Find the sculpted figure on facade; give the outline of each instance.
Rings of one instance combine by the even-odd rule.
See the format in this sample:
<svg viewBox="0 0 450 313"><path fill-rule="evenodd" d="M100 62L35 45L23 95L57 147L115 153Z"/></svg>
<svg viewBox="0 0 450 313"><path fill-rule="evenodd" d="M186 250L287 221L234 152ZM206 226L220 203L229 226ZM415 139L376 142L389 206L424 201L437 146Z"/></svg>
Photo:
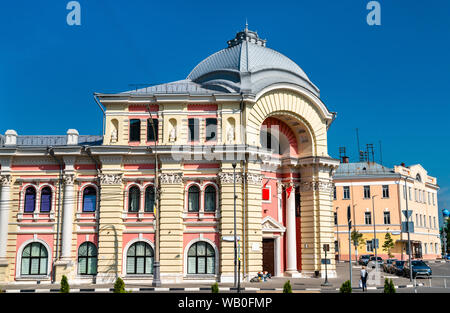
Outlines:
<svg viewBox="0 0 450 313"><path fill-rule="evenodd" d="M177 137L177 134L176 127L173 127L170 132L169 137L169 141L171 142L175 142Z"/></svg>
<svg viewBox="0 0 450 313"><path fill-rule="evenodd" d="M108 185L115 185L122 184L123 176L123 174L121 173L119 174L101 174L100 177L101 184Z"/></svg>
<svg viewBox="0 0 450 313"><path fill-rule="evenodd" d="M160 176L161 184L178 184L182 183L183 179L182 173L161 173Z"/></svg>
<svg viewBox="0 0 450 313"><path fill-rule="evenodd" d="M12 180L11 179L11 175L0 175L0 186L6 186L10 185Z"/></svg>
<svg viewBox="0 0 450 313"><path fill-rule="evenodd" d="M118 134L116 129L114 128L111 132L111 143L116 143L118 139Z"/></svg>

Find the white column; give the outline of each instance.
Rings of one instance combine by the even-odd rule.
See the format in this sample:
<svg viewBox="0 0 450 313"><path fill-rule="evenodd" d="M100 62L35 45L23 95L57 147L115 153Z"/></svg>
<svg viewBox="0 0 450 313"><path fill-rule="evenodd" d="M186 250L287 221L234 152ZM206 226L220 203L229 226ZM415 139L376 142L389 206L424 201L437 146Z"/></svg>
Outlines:
<svg viewBox="0 0 450 313"><path fill-rule="evenodd" d="M73 212L75 200L74 193L74 177L74 174L64 175L64 193L62 229L62 248L61 259L70 259L71 257L72 236L73 228Z"/></svg>
<svg viewBox="0 0 450 313"><path fill-rule="evenodd" d="M286 194L287 201L286 218L286 238L287 260L287 267L286 274L293 277L299 277L300 275L297 269L297 262L296 239L296 232L295 209L295 188L293 185L289 197L287 191Z"/></svg>
<svg viewBox="0 0 450 313"><path fill-rule="evenodd" d="M10 194L11 186L10 188L11 179L11 175L0 175L0 186L1 190L0 195L0 263L6 263L7 244L8 232L8 224L10 208Z"/></svg>

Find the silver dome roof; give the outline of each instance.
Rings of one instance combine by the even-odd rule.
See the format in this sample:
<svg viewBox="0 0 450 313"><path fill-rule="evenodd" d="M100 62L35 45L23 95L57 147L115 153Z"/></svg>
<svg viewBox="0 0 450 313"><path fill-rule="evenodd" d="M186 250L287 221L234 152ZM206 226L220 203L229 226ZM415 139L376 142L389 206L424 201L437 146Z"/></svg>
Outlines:
<svg viewBox="0 0 450 313"><path fill-rule="evenodd" d="M297 64L287 57L280 53L272 49L266 47L266 41L259 38L257 33L249 30L247 26L244 31L237 33L236 37L228 42L228 47L210 56L201 62L192 70L186 79L201 85L205 88L210 88L227 92L232 92L257 93L263 89L271 85L281 83L288 83L303 87L319 97L320 93L319 89L311 82L306 74Z"/></svg>

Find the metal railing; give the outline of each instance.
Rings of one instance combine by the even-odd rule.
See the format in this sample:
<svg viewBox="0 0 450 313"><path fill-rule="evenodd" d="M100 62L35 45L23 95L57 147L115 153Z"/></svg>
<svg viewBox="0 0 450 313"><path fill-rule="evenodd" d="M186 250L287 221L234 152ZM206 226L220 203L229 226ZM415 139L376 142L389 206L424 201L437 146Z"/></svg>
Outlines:
<svg viewBox="0 0 450 313"><path fill-rule="evenodd" d="M450 276L441 276L433 275L427 279L423 279L424 283L423 282L423 287L434 288L446 288L444 289L450 288ZM417 278L414 278L413 282L415 287L416 285L417 287Z"/></svg>

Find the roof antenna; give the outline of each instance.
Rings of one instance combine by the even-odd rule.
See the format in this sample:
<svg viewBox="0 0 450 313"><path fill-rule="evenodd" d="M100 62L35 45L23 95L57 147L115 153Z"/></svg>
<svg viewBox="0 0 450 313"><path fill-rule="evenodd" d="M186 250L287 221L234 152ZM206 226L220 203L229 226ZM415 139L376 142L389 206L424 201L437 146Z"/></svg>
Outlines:
<svg viewBox="0 0 450 313"><path fill-rule="evenodd" d="M248 32L248 21L246 17L245 31L246 32Z"/></svg>

